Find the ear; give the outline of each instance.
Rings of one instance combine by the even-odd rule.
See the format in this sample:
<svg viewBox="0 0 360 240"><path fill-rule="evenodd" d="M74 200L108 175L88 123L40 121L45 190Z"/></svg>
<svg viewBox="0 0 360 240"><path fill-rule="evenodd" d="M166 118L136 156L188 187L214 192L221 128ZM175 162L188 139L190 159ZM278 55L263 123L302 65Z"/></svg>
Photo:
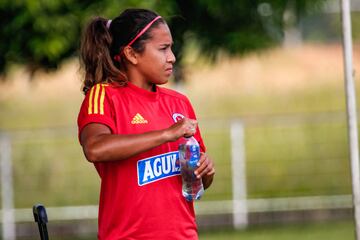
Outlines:
<svg viewBox="0 0 360 240"><path fill-rule="evenodd" d="M132 47L128 46L126 46L123 51L124 54L126 58L131 64L136 65L138 63L137 54Z"/></svg>

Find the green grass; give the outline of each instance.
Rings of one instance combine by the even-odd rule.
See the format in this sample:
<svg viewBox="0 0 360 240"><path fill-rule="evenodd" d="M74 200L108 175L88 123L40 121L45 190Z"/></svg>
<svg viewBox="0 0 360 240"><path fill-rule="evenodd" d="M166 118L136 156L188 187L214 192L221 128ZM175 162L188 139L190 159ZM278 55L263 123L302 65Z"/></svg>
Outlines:
<svg viewBox="0 0 360 240"><path fill-rule="evenodd" d="M284 93L271 89L265 92L250 94L241 91L237 94L219 90L218 92L188 92L198 116L203 136L208 152L215 162L216 174L214 183L206 192L202 201L213 200L228 200L232 198L231 168L230 121L235 118L241 119L245 125L245 131L247 190L249 198L290 197L299 196L349 194L351 190L347 143L345 115L345 102L342 82L335 84L307 87ZM81 91L75 90L60 96L48 94L47 98L38 93L18 94L8 98L0 98L0 129L11 132L15 193L15 208L29 208L39 202L47 206L85 205L98 203L99 187L100 180L93 166L85 160L77 139L76 118L82 98ZM268 225L253 227L243 231L225 230L200 231L200 240L230 240L234 239L255 240L267 240L354 239L354 229L351 221L302 224ZM93 240L95 236L76 239L72 236L53 237L50 239ZM319 116L318 112L329 114Z"/></svg>
<svg viewBox="0 0 360 240"><path fill-rule="evenodd" d="M346 127L344 122L333 122L323 121L321 122L304 122L279 126L265 125L247 128L246 135L246 146L248 182L249 195L251 198L266 197L283 197L290 196L317 195L348 194L351 192L351 185L349 176L350 170L347 151Z"/></svg>
<svg viewBox="0 0 360 240"><path fill-rule="evenodd" d="M229 88L229 84L224 82L224 88L209 92L206 87L200 88L188 89L187 93L197 113L205 142L216 167L216 177L212 187L207 190L202 200L227 200L232 198L230 137L229 122L234 118L242 119L245 124L245 136L247 179L247 189L250 198L345 194L351 193L345 118L345 100L342 80L327 79L330 83L322 79L322 83L303 85L297 88L282 89L265 82L253 91L247 91L241 87L241 81L237 78L236 89ZM7 97L0 96L0 130L6 130L16 135L12 137L12 145L14 164L15 206L20 208L32 206L36 202L40 201L49 206L94 204L98 203L99 179L93 166L85 160L76 136L76 119L83 96L78 85L74 84L62 89L57 89L61 84L38 90L35 83L17 91ZM287 54L284 58L275 52L275 60L279 62L280 68L286 70L283 64L292 59ZM323 113L339 113L333 117L322 117L321 121L313 121L313 117ZM261 65L274 64L272 56L269 60L259 59ZM222 73L214 72L220 76L232 76L231 72ZM38 128L47 128L56 129L46 133ZM266 81L273 80L265 73ZM205 73L203 78L210 77L211 73ZM305 79L311 83L319 79ZM0 86L0 91L8 89ZM294 70L290 74L297 74Z"/></svg>
<svg viewBox="0 0 360 240"><path fill-rule="evenodd" d="M333 222L310 223L304 224L269 225L251 227L245 230L233 230L229 229L225 230L208 230L200 231L199 236L199 240L277 240L337 240L342 239L346 240L355 239L355 235L353 223L350 221L335 221ZM95 236L84 237L64 236L51 236L51 232L50 235L51 239L56 240L96 240ZM26 238L21 240L27 240Z"/></svg>
<svg viewBox="0 0 360 240"><path fill-rule="evenodd" d="M93 165L86 161L77 140L76 131L66 131L63 133L60 128L59 132L47 134L36 134L36 132L27 137L13 141L14 176L15 192L15 206L22 208L29 207L31 203L36 203L40 201L48 206L79 205L96 204L98 200L99 185L100 181Z"/></svg>
<svg viewBox="0 0 360 240"><path fill-rule="evenodd" d="M248 194L250 198L345 194L349 194L351 190L348 158L345 117L338 120L324 118L320 121L312 121L312 111L340 111L341 105L338 98L337 104L331 105L332 97L338 92L338 88L310 89L310 95L317 98L316 104L311 105L312 98L307 100L308 92L295 92L292 101L286 101L289 108L282 108L285 113L280 114L286 119L279 120L275 118L280 111L274 102L284 102L285 96L274 96L272 100L266 96L259 102L260 96L248 97L246 103L249 107L231 97L225 101L222 97L210 99L208 104L203 104L204 108L198 107L200 114L199 118L202 133L210 155L214 160L216 168L216 179L204 196L203 200L225 200L232 199L230 135L229 125L232 115L238 111L245 124L245 139ZM13 139L13 150L15 186L15 206L21 208L32 206L33 203L40 201L49 206L98 204L99 178L93 166L85 160L76 135L76 116L82 95L59 101L51 100L43 102L37 99L23 102L15 99L0 102L1 108L0 127L6 129L30 129L30 133L15 132ZM215 114L212 110L205 114L213 100L220 108L217 114L221 116L216 120L206 117ZM57 130L48 132L36 128L56 125ZM305 113L304 104L310 104L310 109ZM58 126L71 126L71 130L64 128ZM256 105L258 110L248 109ZM266 109L265 113L261 114L262 109ZM294 118L294 112L299 112ZM16 108L10 107L14 103ZM290 108L292 113L286 112ZM231 100L232 104L226 104Z"/></svg>
<svg viewBox="0 0 360 240"><path fill-rule="evenodd" d="M352 222L329 222L327 223L319 223L288 225L273 225L257 227L252 227L247 230L243 231L226 230L222 231L212 231L200 232L200 240L237 240L239 239L246 240L317 240L324 239L329 240L350 239L354 239L354 228Z"/></svg>
<svg viewBox="0 0 360 240"><path fill-rule="evenodd" d="M322 85L314 87L313 86L302 89L291 90L287 93L279 92L269 89L268 91L255 94L243 94L239 89L239 92L229 93L220 89L214 96L207 96L207 92L189 92L190 97L198 115L202 117L209 118L248 116L263 116L279 114L279 115L294 114L307 114L323 112L346 111L344 88L341 81L336 84Z"/></svg>

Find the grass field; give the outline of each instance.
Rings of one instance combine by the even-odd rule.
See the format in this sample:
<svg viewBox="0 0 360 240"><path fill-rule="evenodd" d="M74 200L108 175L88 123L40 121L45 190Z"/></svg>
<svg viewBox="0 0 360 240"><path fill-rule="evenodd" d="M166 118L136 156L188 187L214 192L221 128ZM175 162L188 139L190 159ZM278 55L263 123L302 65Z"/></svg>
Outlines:
<svg viewBox="0 0 360 240"><path fill-rule="evenodd" d="M350 177L346 141L345 102L342 72L341 49L339 45L316 46L307 45L294 49L275 49L259 54L252 54L239 59L224 59L215 66L201 61L189 63L187 83L184 87L196 110L207 147L216 164L217 176L212 188L207 191L203 200L226 200L232 197L230 154L229 125L230 120L236 118L243 119L246 123L247 190L250 198L346 194L350 193ZM27 83L27 74L16 69L10 72L7 82L0 84L0 130L10 131L11 135L14 165L15 208L28 208L39 201L48 206L85 205L98 203L99 179L92 165L86 162L77 141L76 124L76 116L83 97L80 90L77 65L70 61L59 71L51 74L41 73L36 74L31 84ZM208 231L200 233L200 239L247 239L251 240L270 239L353 239L353 227L351 222L332 222L326 223L302 225L267 226L252 228L245 231ZM359 47L355 46L355 71L360 69ZM321 121L310 120L319 113L326 113ZM338 120L333 120L332 114L343 116ZM285 120L273 121L279 116Z"/></svg>
<svg viewBox="0 0 360 240"><path fill-rule="evenodd" d="M301 124L275 123L267 120L274 116L289 116L298 115L305 118L320 112L345 114L345 104L342 75L341 46L336 45L308 45L292 49L274 49L262 53L249 55L239 59L223 59L215 66L200 60L189 63L187 82L184 88L195 107L209 152L213 157L217 167L217 180L205 196L203 200L230 199L231 195L229 120L235 117L247 120L246 137L248 192L250 198L313 195L346 194L350 193L349 170L347 155L345 117L340 122L326 121L319 124L305 121ZM15 203L17 207L29 207L40 196L47 206L97 204L99 180L91 164L86 163L77 141L76 128L76 118L82 98L78 67L70 60L60 71L53 73L37 73L30 84L24 71L11 70L7 82L0 85L0 129L13 132L13 155L15 167ZM360 69L359 51L355 51L355 69ZM69 189L73 189L73 194L66 194Z"/></svg>
<svg viewBox="0 0 360 240"><path fill-rule="evenodd" d="M201 231L199 234L199 240L277 240L340 240L338 239L347 240L354 239L355 235L353 223L350 221L340 221L336 222L329 222L306 224L269 225L252 227L246 230L213 230ZM50 235L51 239L56 240L95 240L97 237L84 237L78 238L62 236L62 237L51 236L51 232Z"/></svg>
<svg viewBox="0 0 360 240"><path fill-rule="evenodd" d="M326 223L303 224L295 225L281 225L269 226L253 227L245 231L208 231L200 234L200 239L203 240L276 240L324 240L354 239L354 230L352 222L328 222Z"/></svg>

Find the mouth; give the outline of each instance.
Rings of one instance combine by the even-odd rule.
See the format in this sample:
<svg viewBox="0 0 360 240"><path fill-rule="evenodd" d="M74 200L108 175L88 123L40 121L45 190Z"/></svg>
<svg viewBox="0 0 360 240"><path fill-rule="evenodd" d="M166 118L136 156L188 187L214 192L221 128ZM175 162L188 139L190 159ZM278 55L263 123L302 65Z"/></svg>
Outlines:
<svg viewBox="0 0 360 240"><path fill-rule="evenodd" d="M171 67L169 67L165 69L165 72L169 74L172 74L173 70L173 68Z"/></svg>

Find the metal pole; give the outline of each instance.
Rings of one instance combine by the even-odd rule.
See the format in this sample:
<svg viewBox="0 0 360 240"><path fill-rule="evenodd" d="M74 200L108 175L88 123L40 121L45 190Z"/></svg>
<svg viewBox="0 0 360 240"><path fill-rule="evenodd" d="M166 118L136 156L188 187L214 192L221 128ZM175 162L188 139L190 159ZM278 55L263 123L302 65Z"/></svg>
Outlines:
<svg viewBox="0 0 360 240"><path fill-rule="evenodd" d="M40 204L37 204L33 206L33 214L35 222L39 223L38 224L38 227L41 239L42 240L47 240L49 239L48 234L47 227L46 225L48 221L46 210L44 206Z"/></svg>
<svg viewBox="0 0 360 240"><path fill-rule="evenodd" d="M232 167L232 179L233 201L233 225L235 229L241 229L246 227L248 223L247 197L246 180L246 172L244 138L244 129L243 124L239 121L234 121L231 125L231 135Z"/></svg>
<svg viewBox="0 0 360 240"><path fill-rule="evenodd" d="M9 136L0 133L0 164L1 186L2 212L2 239L7 240L15 240L16 237L14 219L15 221L13 206L13 193L12 174L11 151L11 145L10 141Z"/></svg>
<svg viewBox="0 0 360 240"><path fill-rule="evenodd" d="M343 30L343 46L345 77L346 103L347 107L348 133L350 153L351 169L352 181L353 203L354 207L355 229L356 239L360 240L360 184L359 161L358 131L357 126L356 98L353 76L352 49L351 19L350 4L350 0L342 0L341 3L342 20Z"/></svg>

